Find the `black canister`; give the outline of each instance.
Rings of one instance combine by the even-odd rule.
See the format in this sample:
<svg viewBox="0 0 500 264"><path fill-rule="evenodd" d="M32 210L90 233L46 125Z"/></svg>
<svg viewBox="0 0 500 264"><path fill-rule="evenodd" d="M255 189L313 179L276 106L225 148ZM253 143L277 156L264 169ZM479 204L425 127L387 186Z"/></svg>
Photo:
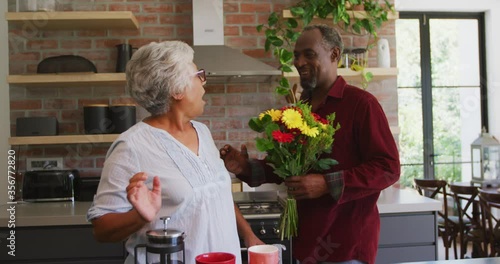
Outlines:
<svg viewBox="0 0 500 264"><path fill-rule="evenodd" d="M118 44L120 45L116 45L117 51L116 72L125 72L127 63L131 58L133 53L133 49L134 50L138 49L133 47L129 44Z"/></svg>
<svg viewBox="0 0 500 264"><path fill-rule="evenodd" d="M93 104L84 106L84 126L85 134L107 134L111 133L113 129L112 122L108 105L102 104Z"/></svg>
<svg viewBox="0 0 500 264"><path fill-rule="evenodd" d="M110 106L110 116L113 126L112 134L118 134L122 133L128 129L136 123L136 109L135 105L131 104L124 104L120 105L116 105Z"/></svg>

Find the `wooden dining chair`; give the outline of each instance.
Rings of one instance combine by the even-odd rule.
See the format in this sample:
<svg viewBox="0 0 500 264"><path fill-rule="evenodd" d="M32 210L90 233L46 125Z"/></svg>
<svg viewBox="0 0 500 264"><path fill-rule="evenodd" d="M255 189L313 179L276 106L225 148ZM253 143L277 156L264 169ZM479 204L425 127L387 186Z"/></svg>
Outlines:
<svg viewBox="0 0 500 264"><path fill-rule="evenodd" d="M430 198L442 201L443 205L443 210L438 212L438 235L442 237L444 248L445 246L445 257L448 261L449 257L449 250L453 244L455 259L457 258L457 237L459 229L459 222L458 217L450 216L448 214L448 202L447 202L449 195L447 191L447 182L443 180L419 179L414 179L415 187L419 194Z"/></svg>
<svg viewBox="0 0 500 264"><path fill-rule="evenodd" d="M458 227L458 233L460 249L460 258L464 259L467 253L467 246L470 242L473 247L471 254L472 258L483 257L487 255L486 250L484 230L481 225L480 207L478 197L479 191L477 186L474 186L456 183L449 184L451 192L454 198L456 207L458 212L458 218L459 222Z"/></svg>
<svg viewBox="0 0 500 264"><path fill-rule="evenodd" d="M484 228L485 236L485 242L489 251L487 255L488 257L500 256L500 217L497 215L500 210L500 195L497 191L485 190L480 189L479 192L480 203L482 212L482 223Z"/></svg>

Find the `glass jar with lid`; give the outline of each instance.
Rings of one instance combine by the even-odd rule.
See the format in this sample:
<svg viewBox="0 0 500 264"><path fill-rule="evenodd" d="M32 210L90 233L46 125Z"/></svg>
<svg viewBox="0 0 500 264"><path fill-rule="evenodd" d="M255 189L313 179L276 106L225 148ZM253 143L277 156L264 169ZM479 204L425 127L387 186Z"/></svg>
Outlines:
<svg viewBox="0 0 500 264"><path fill-rule="evenodd" d="M351 53L353 58L353 64L356 64L360 66L365 67L367 66L367 50L364 48L354 48L356 49L352 49Z"/></svg>
<svg viewBox="0 0 500 264"><path fill-rule="evenodd" d="M18 0L17 2L18 10L21 12L43 12L41 11L50 12L55 11L56 0Z"/></svg>

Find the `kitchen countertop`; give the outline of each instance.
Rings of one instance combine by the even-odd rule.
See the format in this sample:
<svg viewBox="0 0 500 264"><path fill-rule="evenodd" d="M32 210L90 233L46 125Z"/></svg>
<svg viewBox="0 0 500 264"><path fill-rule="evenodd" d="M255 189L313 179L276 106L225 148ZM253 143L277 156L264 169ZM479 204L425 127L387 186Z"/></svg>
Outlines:
<svg viewBox="0 0 500 264"><path fill-rule="evenodd" d="M49 226L72 225L89 225L90 223L86 221L86 214L91 205L91 202L43 202L37 203L19 202L16 204L4 204L0 206L0 227L7 227L9 222L12 221L8 209L15 205L15 227L36 226Z"/></svg>
<svg viewBox="0 0 500 264"><path fill-rule="evenodd" d="M411 189L401 189L390 187L382 191L377 203L380 214L397 213L421 212L426 211L438 211L442 209L442 203L436 200L421 196L415 190Z"/></svg>
<svg viewBox="0 0 500 264"><path fill-rule="evenodd" d="M450 260L440 260L432 261L414 262L410 262L398 263L401 264L495 264L500 263L500 257L495 257L493 258L480 258L470 259Z"/></svg>
<svg viewBox="0 0 500 264"><path fill-rule="evenodd" d="M90 223L86 221L86 213L92 202L58 202L28 203L20 202L14 205L10 204L4 204L0 206L0 227L7 227L12 218L8 209L13 205L15 209L14 219L16 227L39 226L83 225L89 225ZM441 203L435 200L420 196L414 190L408 189L399 189L391 187L382 192L378 202L379 214L401 213L431 211L436 211L441 209Z"/></svg>

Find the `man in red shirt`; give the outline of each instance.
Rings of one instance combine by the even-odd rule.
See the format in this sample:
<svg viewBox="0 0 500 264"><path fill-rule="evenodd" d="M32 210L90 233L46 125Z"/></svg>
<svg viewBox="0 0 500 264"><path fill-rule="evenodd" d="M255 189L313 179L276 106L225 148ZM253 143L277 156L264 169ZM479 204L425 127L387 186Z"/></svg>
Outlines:
<svg viewBox="0 0 500 264"><path fill-rule="evenodd" d="M338 165L333 166L330 171L290 177L285 180L288 192L296 198L299 217L298 236L293 239L293 255L301 264L320 263L375 263L380 227L380 219L376 203L381 191L398 181L400 174L400 166L398 150L383 110L375 97L366 91L347 84L342 77L337 75L337 65L343 49L342 39L336 30L325 25L313 25L305 28L296 43L294 51L294 64L300 75L300 79L303 90L301 99L312 104L312 111L324 118L331 113L336 113L336 121L342 126L336 133L330 157L338 161ZM263 161L249 159L244 144L241 152L226 144L220 151L227 169L252 186L271 182L280 183L284 181L272 173L272 168Z"/></svg>

